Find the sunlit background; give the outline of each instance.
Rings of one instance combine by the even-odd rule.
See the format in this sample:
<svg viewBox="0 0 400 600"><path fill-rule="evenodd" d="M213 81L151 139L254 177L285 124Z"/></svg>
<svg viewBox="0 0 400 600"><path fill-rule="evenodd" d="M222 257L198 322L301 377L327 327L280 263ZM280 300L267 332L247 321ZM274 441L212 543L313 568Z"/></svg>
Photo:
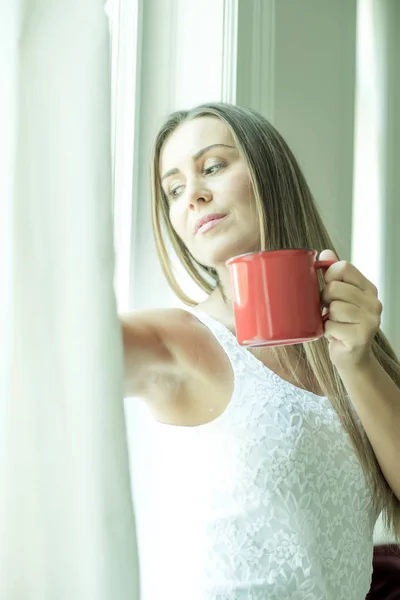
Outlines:
<svg viewBox="0 0 400 600"><path fill-rule="evenodd" d="M400 0L107 0L16 0L0 1L0 492L0 600L138 600L158 600L163 597L164 556L173 553L178 540L169 526L166 492L171 485L175 495L186 481L164 479L164 438L139 398L126 398L123 404L123 352L118 311L180 306L164 279L155 251L150 220L150 154L155 135L166 114L209 101L225 101L253 108L271 120L296 153L341 259L350 260L377 285L384 308L382 328L400 355L400 110ZM204 295L184 274L175 258L176 269L185 292L200 301ZM378 520L374 542L391 541ZM170 439L167 460L173 460L174 448ZM136 531L140 561L140 583L135 535Z"/></svg>

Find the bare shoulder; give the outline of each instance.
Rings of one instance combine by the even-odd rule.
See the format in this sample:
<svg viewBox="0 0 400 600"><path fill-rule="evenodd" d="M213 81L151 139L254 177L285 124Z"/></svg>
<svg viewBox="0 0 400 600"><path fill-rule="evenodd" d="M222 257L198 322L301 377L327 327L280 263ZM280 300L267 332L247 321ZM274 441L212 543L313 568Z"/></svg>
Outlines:
<svg viewBox="0 0 400 600"><path fill-rule="evenodd" d="M193 355L204 342L204 337L207 337L206 329L199 319L191 312L180 308L166 308L162 309L152 309L136 310L131 313L119 316L129 336L129 329L131 328L132 334L137 336L144 333L151 335L160 342L162 347L173 357L179 356L180 361L188 357L191 363Z"/></svg>
<svg viewBox="0 0 400 600"><path fill-rule="evenodd" d="M186 379L198 381L202 378L207 382L222 369L230 366L229 360L212 333L193 312L178 308L172 308L153 312L154 323L165 345L174 357L179 370Z"/></svg>

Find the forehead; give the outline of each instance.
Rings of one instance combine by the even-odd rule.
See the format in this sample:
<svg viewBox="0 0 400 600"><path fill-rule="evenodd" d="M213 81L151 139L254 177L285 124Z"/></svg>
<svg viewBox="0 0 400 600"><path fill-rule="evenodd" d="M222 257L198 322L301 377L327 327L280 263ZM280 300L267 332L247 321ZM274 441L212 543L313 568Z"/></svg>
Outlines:
<svg viewBox="0 0 400 600"><path fill-rule="evenodd" d="M233 138L227 125L217 117L210 117L200 117L182 124L170 135L163 147L160 158L160 170L163 172L176 167L184 161L191 157L199 150L210 145L220 143L235 146Z"/></svg>

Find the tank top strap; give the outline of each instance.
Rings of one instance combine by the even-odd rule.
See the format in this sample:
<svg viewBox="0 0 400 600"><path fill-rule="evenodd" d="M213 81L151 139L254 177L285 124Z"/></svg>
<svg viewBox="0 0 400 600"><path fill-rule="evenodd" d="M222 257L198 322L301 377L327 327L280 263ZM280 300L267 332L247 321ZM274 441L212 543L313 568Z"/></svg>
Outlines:
<svg viewBox="0 0 400 600"><path fill-rule="evenodd" d="M239 387L239 380L243 377L246 367L252 366L252 357L246 349L240 346L234 334L224 325L204 312L191 310L192 314L210 330L228 357L232 367L235 379L235 388Z"/></svg>
<svg viewBox="0 0 400 600"><path fill-rule="evenodd" d="M204 312L198 311L191 311L193 315L197 317L202 323L208 327L220 343L225 346L231 346L236 343L237 345L237 341L235 337L227 327L215 319Z"/></svg>
<svg viewBox="0 0 400 600"><path fill-rule="evenodd" d="M229 402L225 410L220 416L209 422L201 425L193 426L177 426L165 424L155 421L154 426L167 432L184 432L185 436L198 435L202 432L210 431L216 428L225 427L232 421L240 419L241 409L241 405L245 402L246 374L246 355L242 356L243 350L238 343L236 337L222 324L204 312L196 311L188 307L183 308L198 319L213 335L226 354L230 362L232 369L234 381L232 394Z"/></svg>

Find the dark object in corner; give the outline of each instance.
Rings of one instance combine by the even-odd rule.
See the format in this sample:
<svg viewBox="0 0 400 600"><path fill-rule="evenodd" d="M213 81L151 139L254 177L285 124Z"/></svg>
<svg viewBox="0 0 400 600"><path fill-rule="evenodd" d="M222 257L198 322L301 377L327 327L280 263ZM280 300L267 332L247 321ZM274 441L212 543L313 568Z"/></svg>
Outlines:
<svg viewBox="0 0 400 600"><path fill-rule="evenodd" d="M400 545L391 544L379 545L374 547L373 562L373 570L371 586L370 590L365 600L400 600Z"/></svg>

